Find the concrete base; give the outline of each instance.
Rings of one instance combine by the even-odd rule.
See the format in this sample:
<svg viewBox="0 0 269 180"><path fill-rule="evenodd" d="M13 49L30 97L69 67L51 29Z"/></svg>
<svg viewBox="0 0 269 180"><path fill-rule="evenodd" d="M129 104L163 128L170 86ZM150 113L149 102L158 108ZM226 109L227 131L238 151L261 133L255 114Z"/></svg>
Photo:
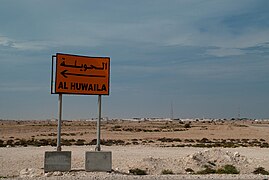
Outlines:
<svg viewBox="0 0 269 180"><path fill-rule="evenodd" d="M85 153L85 170L88 171L95 171L110 172L112 169L112 153L109 151L90 151Z"/></svg>
<svg viewBox="0 0 269 180"><path fill-rule="evenodd" d="M71 151L47 151L46 153L45 151L44 169L45 172L61 171L62 172L70 171L71 169Z"/></svg>

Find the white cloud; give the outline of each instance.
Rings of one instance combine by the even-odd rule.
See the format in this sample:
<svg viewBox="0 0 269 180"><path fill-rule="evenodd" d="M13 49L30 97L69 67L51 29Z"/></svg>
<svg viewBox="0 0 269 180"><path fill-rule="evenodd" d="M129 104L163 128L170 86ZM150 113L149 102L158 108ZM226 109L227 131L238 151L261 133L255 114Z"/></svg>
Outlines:
<svg viewBox="0 0 269 180"><path fill-rule="evenodd" d="M234 48L219 48L217 49L209 49L205 52L207 52L207 54L212 55L218 57L232 56L237 55L242 55L246 53L242 50Z"/></svg>
<svg viewBox="0 0 269 180"><path fill-rule="evenodd" d="M0 36L0 45L3 46L8 47L13 45L13 42L8 38L4 36Z"/></svg>
<svg viewBox="0 0 269 180"><path fill-rule="evenodd" d="M269 42L269 28L260 29L256 28L249 28L244 30L240 33L235 35L226 28L228 30L225 30L225 27L221 27L219 32L210 32L212 31L205 32L201 32L196 28L190 28L188 33L183 32L179 33L168 39L167 44L170 45L193 46L210 48L206 51L210 55L214 55L218 57L221 57L233 55L241 55L246 53L248 51L242 51L241 49L257 46L261 44L265 44ZM212 50L212 47L217 48ZM216 31L218 30L213 30Z"/></svg>
<svg viewBox="0 0 269 180"><path fill-rule="evenodd" d="M19 50L42 50L48 48L48 46L49 42L41 41L20 41L9 38L4 36L0 36L0 45L7 47L13 48Z"/></svg>
<svg viewBox="0 0 269 180"><path fill-rule="evenodd" d="M14 42L12 47L19 50L43 50L47 48L48 48L48 44L47 42L37 41L27 41L23 42Z"/></svg>

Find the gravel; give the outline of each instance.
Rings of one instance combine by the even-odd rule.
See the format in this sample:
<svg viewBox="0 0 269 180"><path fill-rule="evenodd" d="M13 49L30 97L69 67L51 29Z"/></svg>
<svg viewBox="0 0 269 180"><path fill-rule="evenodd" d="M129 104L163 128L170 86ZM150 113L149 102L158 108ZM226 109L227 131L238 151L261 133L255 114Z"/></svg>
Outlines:
<svg viewBox="0 0 269 180"><path fill-rule="evenodd" d="M45 151L53 151L56 147L46 147L28 147L0 148L0 159L1 163L0 170L0 177L7 177L7 179L93 179L99 180L122 179L206 179L268 179L269 175L255 175L251 173L258 167L264 167L268 172L269 168L269 149L255 148L235 148L231 149L215 148L210 149L186 147L182 148L178 147L172 147L168 148L144 146L104 146L101 150L108 151L112 151L112 173L100 172L84 172L85 151L94 151L95 146L77 146L63 147L63 150L72 151L72 172L63 172L44 173L43 169L44 157ZM227 164L230 164L236 167L241 173L237 175L224 175L220 174L198 175L188 174L185 169L189 168L196 172L204 168L205 165L217 169ZM128 170L136 168L145 170L150 175L138 176L130 175ZM162 175L162 170L170 170L175 174L171 175Z"/></svg>

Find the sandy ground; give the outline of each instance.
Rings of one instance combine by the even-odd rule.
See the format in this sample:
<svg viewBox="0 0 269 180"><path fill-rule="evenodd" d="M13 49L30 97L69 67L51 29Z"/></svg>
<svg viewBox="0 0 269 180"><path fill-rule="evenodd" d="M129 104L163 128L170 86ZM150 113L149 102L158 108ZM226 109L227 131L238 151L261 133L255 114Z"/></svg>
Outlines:
<svg viewBox="0 0 269 180"><path fill-rule="evenodd" d="M217 150L238 154L242 157L247 158L248 166L244 169L247 169L247 172L243 170L240 175L187 175L185 171L185 175L161 175L161 171L165 169L171 169L175 173L183 173L186 167L186 163L195 153L209 151L209 149L186 147L182 148L176 147L166 147L134 146L102 146L102 150L107 151L112 151L112 169L119 173L93 173L84 171L85 152L94 150L95 146L69 146L63 147L63 150L72 151L72 171L67 173L45 174L43 171L44 157L45 151L54 151L55 147L45 146L47 147L24 147L0 148L0 177L13 177L16 179L34 179L38 178L43 179L201 179L268 179L269 177L264 175L255 175L251 174L255 168L260 166L266 168L264 169L269 170L269 148L236 148L214 149ZM146 169L150 175L142 176L127 175L130 168L137 168ZM27 176L22 174L23 171L29 171ZM196 167L189 165L194 169Z"/></svg>
<svg viewBox="0 0 269 180"><path fill-rule="evenodd" d="M102 150L112 152L112 173L84 172L85 151L94 151L95 146L75 146L79 140L84 140L84 144L90 144L96 137L96 122L92 121L64 121L62 125L62 138L72 143L72 146L63 146L63 150L72 151L72 171L64 173L57 172L53 173L44 173L43 167L45 151L55 151L56 147L46 146L36 147L30 146L26 147L22 147L25 143L38 142L42 140L48 140L55 142L57 133L57 122L53 121L11 121L0 120L0 178L27 179L109 179L186 179L268 179L269 177L264 175L255 175L251 173L258 167L262 167L269 172L269 121L254 121L250 120L244 121L196 121L192 122L168 121L125 121L119 120L101 122L101 138L107 142L113 140L112 146L102 146ZM203 169L205 165L217 169L228 164L234 165L240 171L240 175L195 175L186 173L186 169L189 168L196 172ZM149 174L145 176L138 176L130 175L129 170L136 168L143 169ZM203 148L193 147L198 144L207 145L211 144L213 145L220 144L222 145L214 148ZM170 170L175 174L171 175L162 175L162 170ZM237 148L224 148L224 145L231 145ZM185 128L187 124L191 124L189 128ZM122 144L117 144L118 141L122 141Z"/></svg>
<svg viewBox="0 0 269 180"><path fill-rule="evenodd" d="M180 138L181 140L188 139L198 139L207 138L211 140L216 139L248 139L251 141L254 139L264 139L264 142L269 143L269 121L258 122L254 121L220 121L214 122L200 121L196 122L164 121L124 121L119 120L115 121L101 121L101 138L108 139L122 140L126 142L132 142L133 139L138 139L140 144L144 140L151 140L158 144L157 139L165 137L166 138ZM16 141L16 139L41 139L56 138L57 130L57 121L12 121L14 120L6 121L0 120L0 136L1 140L12 140ZM96 121L63 121L62 126L62 138L67 139L84 139L87 143L96 137ZM183 127L190 122L190 128Z"/></svg>

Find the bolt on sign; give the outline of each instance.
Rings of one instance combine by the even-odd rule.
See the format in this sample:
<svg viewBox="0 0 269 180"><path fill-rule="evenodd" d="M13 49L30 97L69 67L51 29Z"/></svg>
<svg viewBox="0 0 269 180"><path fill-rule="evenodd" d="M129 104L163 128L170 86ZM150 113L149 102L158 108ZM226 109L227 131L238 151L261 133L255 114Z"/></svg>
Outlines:
<svg viewBox="0 0 269 180"><path fill-rule="evenodd" d="M109 95L110 57L91 57L74 55L57 53L56 56L56 64L55 83L51 85L54 86L54 90L53 94L72 94L95 95ZM51 88L52 92L53 90L52 86Z"/></svg>

